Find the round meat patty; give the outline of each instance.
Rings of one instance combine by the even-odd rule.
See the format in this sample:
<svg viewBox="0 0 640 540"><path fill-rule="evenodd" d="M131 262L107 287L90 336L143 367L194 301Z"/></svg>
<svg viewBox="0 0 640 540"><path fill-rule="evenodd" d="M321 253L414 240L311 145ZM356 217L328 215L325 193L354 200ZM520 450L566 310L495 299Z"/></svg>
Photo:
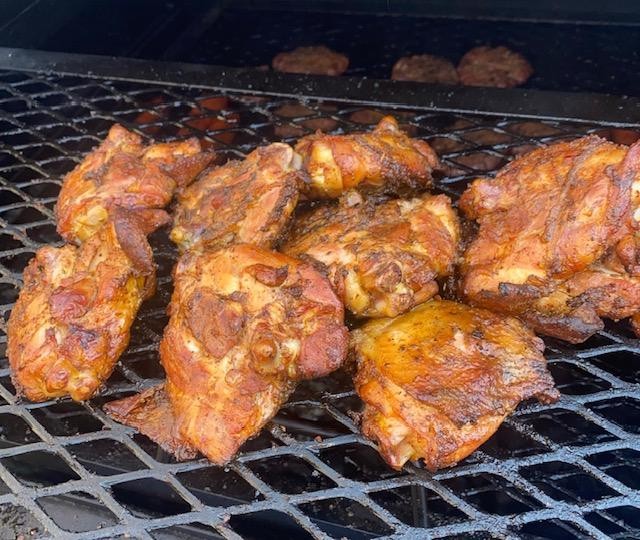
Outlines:
<svg viewBox="0 0 640 540"><path fill-rule="evenodd" d="M324 46L310 46L306 47L299 47L289 52L283 52L276 55L272 62L273 69L277 71L292 73L324 75L335 76L343 74L347 70L349 63L349 59L344 55L336 52Z"/></svg>
<svg viewBox="0 0 640 540"><path fill-rule="evenodd" d="M533 69L529 62L521 55L503 46L494 47L480 46L472 49L463 56L457 68L460 81L463 85L475 86L498 87L505 88L518 86L526 82L533 73Z"/></svg>
<svg viewBox="0 0 640 540"><path fill-rule="evenodd" d="M398 60L393 67L391 77L393 80L422 82L429 83L455 85L459 83L459 78L455 66L448 60L444 58L426 54L418 55L403 57Z"/></svg>

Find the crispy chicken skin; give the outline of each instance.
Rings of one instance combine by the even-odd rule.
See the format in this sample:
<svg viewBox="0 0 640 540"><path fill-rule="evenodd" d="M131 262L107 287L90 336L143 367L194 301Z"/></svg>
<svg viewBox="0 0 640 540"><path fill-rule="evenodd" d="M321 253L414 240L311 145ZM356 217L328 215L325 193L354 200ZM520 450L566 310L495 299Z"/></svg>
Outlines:
<svg viewBox="0 0 640 540"><path fill-rule="evenodd" d="M498 315L485 310L443 300L432 300L397 318L372 320L352 333L352 353L357 363L356 390L365 403L361 430L368 437L378 442L381 455L394 468L399 469L409 460L423 459L426 467L431 470L454 465L469 455L493 434L507 415L522 401L535 396L542 402L554 402L559 396L543 356L543 343L517 319Z"/></svg>
<svg viewBox="0 0 640 540"><path fill-rule="evenodd" d="M406 200L389 200L377 205L364 199L354 191L340 199L339 205L322 205L298 217L293 223L290 236L281 249L286 254L312 261L327 274L334 288L348 309L357 316L375 317L396 316L429 299L438 292L437 278L451 275L457 254L460 236L459 223L450 201L445 195L432 196L428 195Z"/></svg>
<svg viewBox="0 0 640 540"><path fill-rule="evenodd" d="M113 208L117 206L141 213L164 207L169 203L177 186L185 185L192 181L212 159L212 155L201 152L200 144L197 139L190 139L182 142L153 144L148 146L143 145L141 137L116 124L110 130L106 139L94 150L72 171L65 178L60 192L56 209L59 234L68 242L78 244L95 234L107 220Z"/></svg>
<svg viewBox="0 0 640 540"><path fill-rule="evenodd" d="M167 373L165 388L171 408L159 389L109 404L106 412L121 422L132 425L153 438L167 450L188 457L196 448L217 465L230 460L244 441L256 434L265 423L274 416L294 388L296 381L323 376L338 368L346 357L347 331L343 324L343 307L326 279L310 265L284 255L246 244L239 244L214 252L189 252L182 256L175 270L175 288L170 307L170 321L160 345L161 361ZM168 411L173 413L173 422L166 421ZM156 429L160 423L166 423L166 430Z"/></svg>
<svg viewBox="0 0 640 540"><path fill-rule="evenodd" d="M629 147L614 144L593 136L535 150L504 167L494 179L481 178L475 181L462 196L459 206L465 214L479 223L479 232L465 253L462 268L461 294L472 304L519 316L539 332L573 342L583 341L602 327L601 317L619 318L631 316L640 309L639 265L640 253L636 246L639 214L640 182L640 144Z"/></svg>
<svg viewBox="0 0 640 540"><path fill-rule="evenodd" d="M400 128L393 117L388 116L383 118L372 132L343 135L329 135L318 133L302 138L296 146L296 151L303 157L303 168L309 178L303 185L304 193L311 198L338 198L343 192L353 188L370 192L382 192L393 193L431 187L432 181L431 171L440 165L436 154L425 141L408 137Z"/></svg>
<svg viewBox="0 0 640 540"><path fill-rule="evenodd" d="M19 393L36 402L68 395L78 401L90 398L111 373L118 358L128 344L130 327L142 301L153 293L155 286L155 271L151 249L146 240L146 234L169 219L162 209L147 214L143 223L134 214L118 208L111 219L79 247L68 245L58 248L47 246L40 249L25 270L23 287L8 322L8 355L12 371L12 379Z"/></svg>
<svg viewBox="0 0 640 540"><path fill-rule="evenodd" d="M211 169L196 182L179 195L171 238L183 251L197 247L213 249L235 243L245 242L269 248L278 237L293 212L298 199L298 173L300 158L289 145L281 143L275 143L255 150L242 161L231 161L221 167Z"/></svg>

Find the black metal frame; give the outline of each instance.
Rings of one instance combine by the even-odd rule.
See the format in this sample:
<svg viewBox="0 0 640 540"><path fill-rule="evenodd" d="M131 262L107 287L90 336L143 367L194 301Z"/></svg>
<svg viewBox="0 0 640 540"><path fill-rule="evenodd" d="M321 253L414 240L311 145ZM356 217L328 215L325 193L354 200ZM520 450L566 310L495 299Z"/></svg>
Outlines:
<svg viewBox="0 0 640 540"><path fill-rule="evenodd" d="M152 237L160 274L158 296L143 306L128 349L103 394L86 404L20 402L10 382L6 359L0 362L0 525L37 519L39 530L61 538L111 538L127 533L137 538L177 538L199 534L203 537L260 538L272 531L286 538L368 538L389 535L406 538L530 538L553 527L572 538L629 538L640 533L638 524L619 516L628 507L640 512L640 414L639 342L631 337L624 323L610 326L579 348L547 340L549 364L563 395L558 405L523 404L488 443L461 464L433 475L412 464L397 474L384 466L349 414L359 406L345 374L302 384L277 418L223 471L202 459L177 464L145 438L109 419L100 409L103 402L154 383L163 375L154 354L164 323L174 251L163 234ZM333 79L259 74L238 70L24 51L3 50L0 63L0 312L6 319L20 283L20 272L36 248L56 240L52 211L59 180L116 121L147 136L164 140L194 134L217 150L220 161L272 140L293 140L320 127L337 132L364 128L371 110L394 113L412 134L430 141L450 170L437 187L455 198L477 174L489 173L529 147L595 132L616 140L640 135L637 101L599 96L600 110L589 109L591 97L555 93L432 88L386 82ZM74 518L82 505L77 490L91 495L93 508L110 516L104 528L71 533L65 527L93 527L91 513ZM487 100L480 115L473 96ZM4 323L0 320L0 346L5 345Z"/></svg>

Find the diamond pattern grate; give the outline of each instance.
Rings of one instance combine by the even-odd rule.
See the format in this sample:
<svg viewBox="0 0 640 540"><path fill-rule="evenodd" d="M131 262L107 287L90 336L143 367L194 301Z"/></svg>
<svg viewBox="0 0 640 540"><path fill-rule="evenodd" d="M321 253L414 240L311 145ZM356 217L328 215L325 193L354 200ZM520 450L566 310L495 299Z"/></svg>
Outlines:
<svg viewBox="0 0 640 540"><path fill-rule="evenodd" d="M35 404L17 401L5 357L0 360L0 537L113 538L175 539L186 538L451 538L640 538L640 390L638 378L640 346L623 323L613 324L578 348L548 339L548 356L563 397L555 406L525 403L481 449L456 467L432 475L413 465L398 473L387 468L354 423L360 404L345 373L302 384L280 415L225 468L213 467L203 459L178 463L143 436L110 420L100 409L104 402L151 384L163 376L155 352L165 322L174 252L164 233L153 236L161 283L156 297L145 304L136 323L131 344L102 395L82 405L66 401ZM57 241L52 212L61 179L116 121L158 141L196 135L217 152L219 162L241 156L254 147L275 140L291 141L317 129L338 133L360 129L376 122L384 111L352 103L288 99L91 78L0 71L0 347L6 349L5 322L18 291L22 269L41 244ZM492 172L510 159L538 145L594 132L627 144L640 137L640 131L598 125L446 113L426 110L392 110L412 135L429 140L449 167L437 188L456 198L473 176Z"/></svg>

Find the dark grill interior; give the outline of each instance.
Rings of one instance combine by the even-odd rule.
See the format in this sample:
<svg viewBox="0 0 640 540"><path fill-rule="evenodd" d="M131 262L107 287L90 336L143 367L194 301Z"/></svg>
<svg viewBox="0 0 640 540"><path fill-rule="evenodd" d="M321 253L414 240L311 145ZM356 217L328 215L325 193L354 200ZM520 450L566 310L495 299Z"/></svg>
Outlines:
<svg viewBox="0 0 640 540"><path fill-rule="evenodd" d="M353 418L360 405L345 374L303 384L275 420L226 468L213 467L203 459L178 463L146 438L112 421L99 409L104 402L151 385L163 375L155 351L165 323L174 252L164 233L153 236L160 278L159 294L144 306L135 325L131 344L102 395L82 405L66 401L35 404L17 401L4 357L0 366L0 537L151 538L155 539L212 538L282 539L331 538L365 539L393 535L415 538L604 538L640 538L640 347L624 323L607 325L607 329L578 347L547 340L551 369L563 395L555 406L525 403L478 452L454 468L432 475L413 465L398 473L386 467L371 444L360 435ZM18 291L21 271L41 244L57 241L52 213L61 179L117 122L160 141L194 134L203 138L223 162L273 140L291 141L317 129L339 132L361 129L377 121L381 111L354 103L260 97L199 89L64 76L4 71L0 73L0 305L3 315L2 330ZM601 125L446 113L426 110L391 110L414 136L428 139L450 168L438 189L456 197L473 176L494 171L510 159L538 145L594 132L619 142L630 143L640 137L640 131Z"/></svg>

